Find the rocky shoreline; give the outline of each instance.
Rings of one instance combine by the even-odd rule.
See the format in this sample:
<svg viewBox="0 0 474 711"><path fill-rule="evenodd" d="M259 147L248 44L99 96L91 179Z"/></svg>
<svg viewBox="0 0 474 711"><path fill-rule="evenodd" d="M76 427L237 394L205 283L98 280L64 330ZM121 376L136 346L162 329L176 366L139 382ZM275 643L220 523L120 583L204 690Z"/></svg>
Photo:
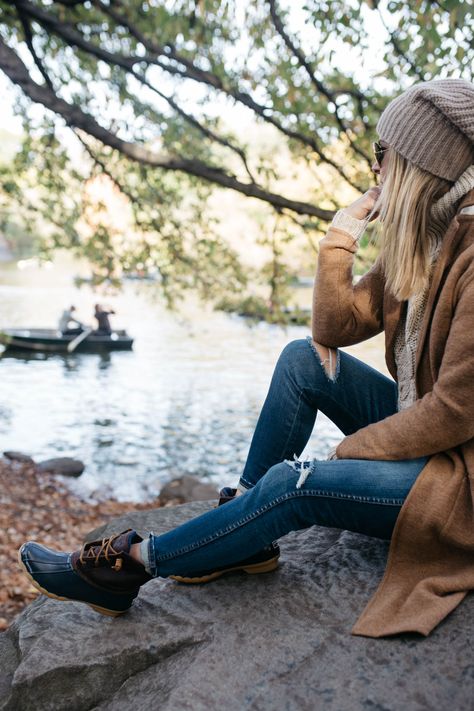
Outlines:
<svg viewBox="0 0 474 711"><path fill-rule="evenodd" d="M474 689L472 642L474 627L474 595L470 595L428 638L412 633L378 640L351 636L351 629L378 585L386 564L387 542L353 533L314 526L282 537L279 569L263 575L231 574L206 585L181 585L173 580L157 578L143 586L129 613L114 619L100 615L81 603L63 603L41 596L25 609L0 637L0 710L6 711L122 711L153 709L164 711L243 711L446 711L471 711ZM96 539L132 527L142 535L151 530L159 535L210 509L215 503L207 501L124 514L88 534Z"/></svg>
<svg viewBox="0 0 474 711"><path fill-rule="evenodd" d="M120 502L110 499L91 504L74 495L53 473L41 470L32 460L21 461L4 458L0 460L0 631L6 629L18 613L39 595L20 570L17 561L17 550L26 539L35 539L47 545L67 549L81 544L87 532L123 513L134 510L142 510L160 507L158 500L139 505L134 502Z"/></svg>
<svg viewBox="0 0 474 711"><path fill-rule="evenodd" d="M120 502L111 498L92 503L85 501L69 490L56 475L78 477L84 469L84 462L66 457L58 457L37 463L28 454L6 450L0 460L0 632L6 629L17 614L39 595L20 570L17 560L17 551L23 542L32 539L59 549L67 550L80 546L88 532L125 513L153 509L193 501L214 499L217 495L216 489L211 485L191 476L186 475L168 482L162 489L158 497L146 503Z"/></svg>

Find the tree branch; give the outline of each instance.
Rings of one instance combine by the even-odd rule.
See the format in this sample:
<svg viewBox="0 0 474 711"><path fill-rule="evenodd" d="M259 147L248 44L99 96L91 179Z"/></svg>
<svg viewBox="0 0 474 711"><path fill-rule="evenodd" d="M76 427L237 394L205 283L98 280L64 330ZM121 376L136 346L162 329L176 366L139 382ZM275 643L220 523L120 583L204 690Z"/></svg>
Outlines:
<svg viewBox="0 0 474 711"><path fill-rule="evenodd" d="M383 16L381 8L378 0L373 0L373 6L378 12L383 25L389 36L392 44L398 56L402 58L408 65L413 73L422 81L424 81L424 77L423 73L404 52L400 46L395 32L391 31L388 27Z"/></svg>
<svg viewBox="0 0 474 711"><path fill-rule="evenodd" d="M270 15L274 26L277 32L283 40L285 44L290 51L297 59L301 67L305 70L317 92L321 94L331 103L334 108L334 113L337 122L341 130L347 137L351 147L355 153L361 156L371 169L372 159L353 142L350 136L348 127L340 116L338 106L334 94L328 90L326 86L316 77L314 71L306 58L300 48L297 47L289 36L277 11L275 0L268 0L270 8Z"/></svg>
<svg viewBox="0 0 474 711"><path fill-rule="evenodd" d="M112 66L118 66L133 75L135 79L166 101L170 107L174 110L191 125L198 129L203 135L236 153L241 160L250 179L254 182L254 178L251 173L245 153L242 149L203 125L193 116L181 109L174 99L168 96L155 87L141 74L135 70L134 65L145 58L128 57L118 54L113 54L84 39L82 35L70 26L66 26L61 22L47 13L24 0L15 0L18 11L30 13L39 23L57 34L68 43L79 48ZM150 58L147 63L151 64L155 60Z"/></svg>
<svg viewBox="0 0 474 711"><path fill-rule="evenodd" d="M24 10L30 14L41 24L54 32L68 43L79 48L108 63L117 65L133 74L140 81L146 81L133 69L134 65L140 62L158 65L166 71L187 78L197 78L176 68L172 69L166 65L149 56L141 57L127 57L123 55L111 53L84 39L81 34L70 26L63 23L25 0L18 0ZM288 137L302 142L311 147L321 160L332 167L353 187L363 193L363 188L357 184L349 177L341 166L324 154L315 138L308 138L299 132L285 128L277 121L266 113L267 109L254 102L249 95L239 92L235 93L225 88L217 77L223 92L250 108L259 116L276 127ZM123 18L119 23L126 27L145 47L149 51L156 53L164 49L160 46L150 42ZM104 10L107 15L115 16L117 12L113 11L100 0L94 0L94 4ZM195 73L201 73L192 64ZM209 75L208 71L202 74ZM183 61L180 57L178 61Z"/></svg>
<svg viewBox="0 0 474 711"><path fill-rule="evenodd" d="M46 83L52 91L54 89L52 83L40 59L35 50L33 43L33 36L29 22L22 10L19 2L14 0L14 4L16 8L24 33L27 46L37 67Z"/></svg>
<svg viewBox="0 0 474 711"><path fill-rule="evenodd" d="M76 105L70 104L57 96L49 87L39 85L32 80L25 65L13 50L0 37L0 67L13 83L18 85L29 98L63 117L68 126L79 128L134 161L165 170L180 171L226 188L232 189L245 195L267 202L277 209L288 209L300 214L312 215L326 221L331 220L335 212L316 207L309 203L292 200L266 190L254 183L243 183L222 169L205 163L199 160L162 156L141 145L134 144L123 140L102 126L91 116Z"/></svg>
<svg viewBox="0 0 474 711"><path fill-rule="evenodd" d="M124 16L117 12L114 7L106 4L101 0L93 0L94 5L118 24L126 28L135 39L141 43L149 53L158 57L163 56L182 65L185 69L170 65L156 59L152 62L168 73L186 79L190 79L206 85L221 92L250 109L266 122L272 125L289 138L305 145L313 150L320 160L334 168L344 180L358 191L363 192L363 188L355 183L351 179L339 165L325 154L314 137L306 136L300 132L286 127L279 121L269 114L269 108L257 103L249 94L234 87L226 86L218 76L195 66L190 60L180 55L171 46L163 46L148 38ZM121 0L116 0L114 6L122 6Z"/></svg>
<svg viewBox="0 0 474 711"><path fill-rule="evenodd" d="M83 5L85 1L86 0L61 0L59 4L72 8L78 5ZM58 5L57 0L52 0L57 3Z"/></svg>

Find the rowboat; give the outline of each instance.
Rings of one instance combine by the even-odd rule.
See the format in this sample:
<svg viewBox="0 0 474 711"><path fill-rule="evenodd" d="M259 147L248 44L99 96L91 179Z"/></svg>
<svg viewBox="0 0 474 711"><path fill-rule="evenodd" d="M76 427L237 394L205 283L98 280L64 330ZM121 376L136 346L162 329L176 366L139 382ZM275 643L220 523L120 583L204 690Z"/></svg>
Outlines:
<svg viewBox="0 0 474 711"><path fill-rule="evenodd" d="M0 331L0 341L7 349L27 351L35 351L65 353L72 349L67 347L75 341L80 341L74 349L75 352L87 352L121 350L132 350L133 340L124 330L113 331L110 335L96 335L90 331L81 341L76 335L64 335L59 331L52 329L5 329Z"/></svg>

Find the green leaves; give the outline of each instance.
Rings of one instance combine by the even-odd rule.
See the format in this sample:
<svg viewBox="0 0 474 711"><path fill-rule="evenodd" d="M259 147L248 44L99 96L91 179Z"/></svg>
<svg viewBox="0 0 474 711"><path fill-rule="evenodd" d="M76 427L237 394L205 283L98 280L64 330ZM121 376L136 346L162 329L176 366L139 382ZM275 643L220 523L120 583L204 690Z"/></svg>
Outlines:
<svg viewBox="0 0 474 711"><path fill-rule="evenodd" d="M264 209L263 235L271 232L276 208L283 237L266 244L269 265L262 272L276 310L282 310L288 296L285 284L293 269L286 266L298 236L305 233L309 243L324 227L319 209L335 209L372 184L370 147L379 113L393 96L413 82L444 76L461 76L473 80L473 2L414 0L307 0L302 4L281 0L174 0L93 1L71 5L41 0L27 0L14 4L0 0L0 35L25 61L32 79L28 94L36 96L48 75L54 90L40 100L50 109L44 121L33 120L39 111L23 101L26 140L9 173L1 173L3 213L18 221L18 205L22 204L22 221L42 234L44 247L68 246L89 259L97 277L118 280L124 272L151 268L159 273L162 292L172 302L185 289L194 288L207 298L242 287L246 271L212 220L207 205L214 184L258 196ZM94 223L86 242L81 232L84 220L92 219L84 185L104 174L124 200L136 239L128 240L102 218ZM64 121L73 126L59 99L78 106L110 134L137 150L114 150L81 133L87 152L81 161L72 163ZM180 169L153 167L146 155L174 162ZM294 219L304 215L312 217L295 226ZM275 195L293 202L284 208Z"/></svg>

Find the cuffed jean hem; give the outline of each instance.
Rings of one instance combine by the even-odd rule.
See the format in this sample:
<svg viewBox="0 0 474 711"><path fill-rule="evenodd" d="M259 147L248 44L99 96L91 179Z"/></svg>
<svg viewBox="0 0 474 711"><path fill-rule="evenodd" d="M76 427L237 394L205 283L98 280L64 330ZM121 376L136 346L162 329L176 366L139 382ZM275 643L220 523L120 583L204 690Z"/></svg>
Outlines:
<svg viewBox="0 0 474 711"><path fill-rule="evenodd" d="M150 540L154 533L150 533L148 539L144 539L140 544L140 552L143 564L147 572L152 575L151 559L150 552Z"/></svg>

